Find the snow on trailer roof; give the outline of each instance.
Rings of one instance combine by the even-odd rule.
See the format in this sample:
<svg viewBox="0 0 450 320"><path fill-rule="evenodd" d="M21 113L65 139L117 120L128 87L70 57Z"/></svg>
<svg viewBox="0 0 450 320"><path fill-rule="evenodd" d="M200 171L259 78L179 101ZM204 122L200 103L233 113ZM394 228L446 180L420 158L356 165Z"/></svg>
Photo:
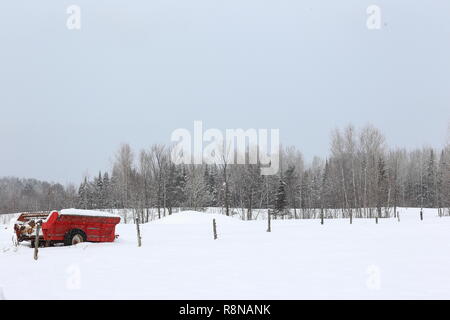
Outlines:
<svg viewBox="0 0 450 320"><path fill-rule="evenodd" d="M60 215L71 215L84 216L101 217L120 218L120 216L112 213L100 211L91 210L87 210L77 209L72 208L70 209L64 209L60 211L59 212Z"/></svg>

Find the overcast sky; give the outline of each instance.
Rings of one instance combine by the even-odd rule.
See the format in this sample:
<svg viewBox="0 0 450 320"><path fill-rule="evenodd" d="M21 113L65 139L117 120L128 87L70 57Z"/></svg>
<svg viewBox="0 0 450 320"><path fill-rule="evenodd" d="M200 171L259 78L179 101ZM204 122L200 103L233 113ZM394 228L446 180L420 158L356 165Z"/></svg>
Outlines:
<svg viewBox="0 0 450 320"><path fill-rule="evenodd" d="M351 122L358 127L370 122L383 131L390 145L411 148L427 145L438 147L443 145L450 116L450 0L398 0L394 1L334 0L119 0L39 0L1 0L0 7L0 176L30 177L61 182L79 182L84 173L96 174L99 170L110 169L113 154L121 142L129 142L135 149L170 141L170 133L177 128L192 129L194 120L202 120L206 128L279 128L283 144L297 146L309 160L315 155L327 156L331 129ZM366 26L366 9L373 3L382 8L382 29L369 31ZM68 31L66 9L71 3L81 6L81 31Z"/></svg>

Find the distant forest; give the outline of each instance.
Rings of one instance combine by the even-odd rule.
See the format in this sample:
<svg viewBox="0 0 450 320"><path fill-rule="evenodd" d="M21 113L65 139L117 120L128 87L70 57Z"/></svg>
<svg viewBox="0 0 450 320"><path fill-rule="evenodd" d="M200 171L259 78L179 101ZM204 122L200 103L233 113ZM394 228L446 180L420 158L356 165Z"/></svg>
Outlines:
<svg viewBox="0 0 450 320"><path fill-rule="evenodd" d="M83 209L107 209L134 208L143 221L148 221L148 208L157 208L159 217L172 213L172 209L176 207L199 209L206 207L223 207L226 215L234 208L246 209L248 219L252 219L252 208L271 208L274 217L309 218L314 209L329 212L339 212L342 217L386 217L394 215L396 206L442 208L442 215L450 206L450 143L438 150L426 147L414 150L394 149L388 147L382 134L379 130L369 125L357 130L351 125L342 130L338 129L332 131L329 156L324 159L317 157L310 163L306 164L300 151L293 147L282 147L280 151L280 173L275 176L261 176L259 165L233 165L225 163L214 165L174 165L170 160L170 147L162 145L153 145L150 149L134 152L128 144L121 145L116 154L112 170L99 173L93 177L86 177L79 186L8 177L0 179L0 213L44 211L72 207Z"/></svg>

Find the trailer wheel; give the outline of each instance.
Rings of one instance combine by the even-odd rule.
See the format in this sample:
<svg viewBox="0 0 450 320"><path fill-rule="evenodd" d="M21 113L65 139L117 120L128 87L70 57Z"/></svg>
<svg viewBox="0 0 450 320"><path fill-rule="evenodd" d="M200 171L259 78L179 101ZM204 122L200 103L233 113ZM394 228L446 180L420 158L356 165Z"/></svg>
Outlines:
<svg viewBox="0 0 450 320"><path fill-rule="evenodd" d="M86 234L81 230L77 229L73 229L66 233L66 234L64 238L64 245L66 246L75 245L79 243L87 241L86 240Z"/></svg>

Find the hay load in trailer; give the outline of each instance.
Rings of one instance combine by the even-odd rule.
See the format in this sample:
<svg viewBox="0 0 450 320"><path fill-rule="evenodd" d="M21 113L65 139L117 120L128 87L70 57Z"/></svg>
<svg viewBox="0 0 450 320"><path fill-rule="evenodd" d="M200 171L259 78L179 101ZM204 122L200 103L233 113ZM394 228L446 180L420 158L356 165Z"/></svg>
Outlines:
<svg viewBox="0 0 450 320"><path fill-rule="evenodd" d="M115 233L115 227L120 221L120 217L114 214L98 211L74 209L67 209L59 211L53 211L50 213L24 213L19 216L14 226L14 229L18 242L27 241L31 241L31 246L34 246L38 226L39 227L38 242L40 246L50 246L58 243L62 243L67 246L77 244L81 242L112 242L118 237Z"/></svg>

